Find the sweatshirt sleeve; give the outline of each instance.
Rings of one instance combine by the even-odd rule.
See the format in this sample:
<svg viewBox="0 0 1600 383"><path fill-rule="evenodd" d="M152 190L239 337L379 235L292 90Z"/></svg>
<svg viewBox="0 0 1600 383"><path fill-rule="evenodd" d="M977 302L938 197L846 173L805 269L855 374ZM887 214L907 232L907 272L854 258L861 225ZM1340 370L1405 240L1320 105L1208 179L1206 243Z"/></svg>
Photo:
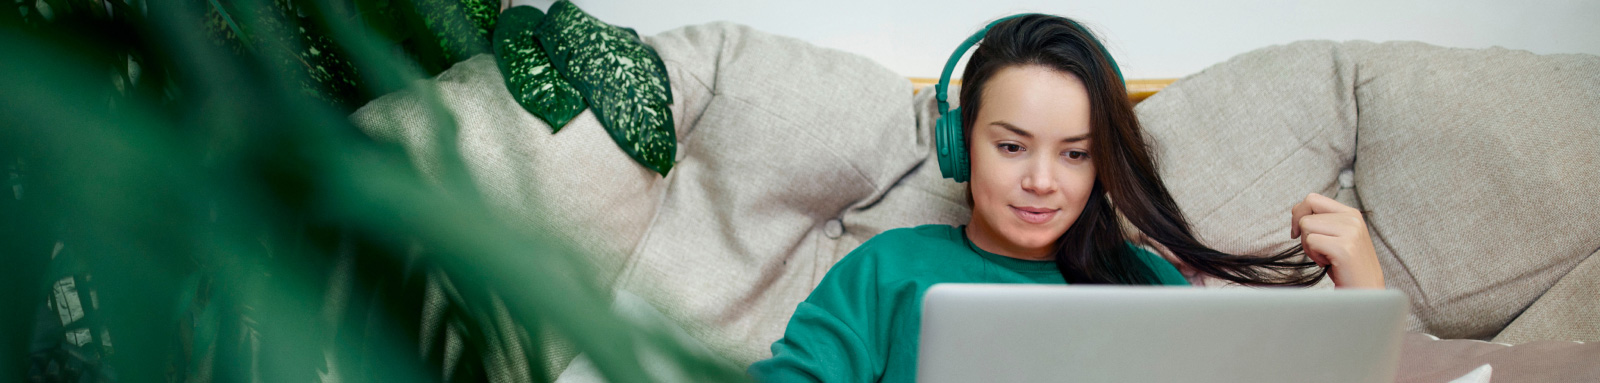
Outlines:
<svg viewBox="0 0 1600 383"><path fill-rule="evenodd" d="M869 241L845 257L829 271L807 299L798 305L786 328L784 337L771 346L772 358L753 363L747 372L758 382L869 382L878 380L885 363L873 326L877 323L877 275Z"/></svg>

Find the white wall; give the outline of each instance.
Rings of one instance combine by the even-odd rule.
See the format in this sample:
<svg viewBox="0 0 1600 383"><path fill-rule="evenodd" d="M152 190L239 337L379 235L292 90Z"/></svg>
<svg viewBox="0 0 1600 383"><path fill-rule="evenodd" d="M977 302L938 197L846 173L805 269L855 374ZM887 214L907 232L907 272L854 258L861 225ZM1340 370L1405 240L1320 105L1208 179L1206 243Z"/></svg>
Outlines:
<svg viewBox="0 0 1600 383"><path fill-rule="evenodd" d="M1128 78L1179 78L1252 49L1304 39L1359 40L1414 40L1442 46L1474 48L1497 46L1540 53L1582 53L1600 55L1600 0L1452 1L1361 0L1282 1L1264 0L1095 0L1073 1L1021 0L997 1L928 0L856 1L833 0L573 0L576 5L608 23L631 27L646 36L682 26L720 20L743 23L768 32L800 38L816 44L864 55L908 77L937 77L949 54L959 42L993 19L1017 12L1044 12L1072 17L1093 29L1108 45ZM546 10L552 0L512 0Z"/></svg>

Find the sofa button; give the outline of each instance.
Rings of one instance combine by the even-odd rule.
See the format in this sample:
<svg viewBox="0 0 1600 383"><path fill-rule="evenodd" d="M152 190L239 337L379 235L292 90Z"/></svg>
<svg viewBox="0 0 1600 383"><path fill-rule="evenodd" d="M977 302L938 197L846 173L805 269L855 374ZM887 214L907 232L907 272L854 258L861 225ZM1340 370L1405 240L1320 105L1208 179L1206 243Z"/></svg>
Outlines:
<svg viewBox="0 0 1600 383"><path fill-rule="evenodd" d="M842 223L838 218L825 222L824 233L828 238L835 239L839 238L844 232Z"/></svg>

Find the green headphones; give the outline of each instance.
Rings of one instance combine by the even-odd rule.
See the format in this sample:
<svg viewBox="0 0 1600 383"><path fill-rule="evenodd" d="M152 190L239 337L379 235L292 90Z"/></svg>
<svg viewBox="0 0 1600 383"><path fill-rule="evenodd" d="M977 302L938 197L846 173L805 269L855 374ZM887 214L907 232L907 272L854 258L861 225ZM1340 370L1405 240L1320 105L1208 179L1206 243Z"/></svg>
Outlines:
<svg viewBox="0 0 1600 383"><path fill-rule="evenodd" d="M1001 22L1020 17L1039 14L1033 13L1013 15L996 20L962 42L948 60L935 87L939 114L934 129L938 161L943 177L953 179L957 182L967 182L970 177L970 165L962 130L963 124L960 108L949 110L947 89L952 71L966 51L983 38L990 29ZM1090 42L1099 48L1117 74L1119 82L1123 82L1122 74L1116 63L1103 44L1096 40L1089 31L1074 21L1066 19L1069 24L1090 36Z"/></svg>

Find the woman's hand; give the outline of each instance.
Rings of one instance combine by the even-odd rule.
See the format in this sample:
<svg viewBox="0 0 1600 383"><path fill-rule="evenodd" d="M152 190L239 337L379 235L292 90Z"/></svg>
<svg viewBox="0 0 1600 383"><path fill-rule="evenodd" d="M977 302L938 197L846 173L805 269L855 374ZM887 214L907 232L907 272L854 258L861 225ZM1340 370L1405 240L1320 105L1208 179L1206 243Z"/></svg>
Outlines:
<svg viewBox="0 0 1600 383"><path fill-rule="evenodd" d="M1308 257L1318 264L1329 268L1328 274L1337 288L1366 288L1381 289L1385 286L1382 270L1375 253L1375 249L1363 217L1359 210L1346 206L1328 197L1313 193L1292 207L1291 238L1299 238Z"/></svg>

